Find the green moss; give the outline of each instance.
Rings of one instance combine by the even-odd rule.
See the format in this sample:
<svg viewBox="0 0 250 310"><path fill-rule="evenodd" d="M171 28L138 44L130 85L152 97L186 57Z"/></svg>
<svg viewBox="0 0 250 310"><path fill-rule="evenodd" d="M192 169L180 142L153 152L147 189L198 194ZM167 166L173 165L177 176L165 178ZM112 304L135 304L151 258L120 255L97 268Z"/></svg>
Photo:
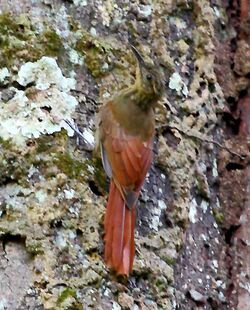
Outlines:
<svg viewBox="0 0 250 310"><path fill-rule="evenodd" d="M92 178L99 191L104 194L106 189L107 189L107 177L103 168L102 162L100 158L93 157L91 160L86 160L84 167L87 172L89 166L93 167L93 173L91 177L90 175L90 179Z"/></svg>
<svg viewBox="0 0 250 310"><path fill-rule="evenodd" d="M70 30L70 31L75 32L80 29L80 23L74 19L73 18L72 16L68 16L68 23Z"/></svg>
<svg viewBox="0 0 250 310"><path fill-rule="evenodd" d="M52 135L43 135L36 139L30 139L27 143L26 153L21 156L18 149L8 140L6 141L0 138L0 184L11 181L15 181L22 186L28 185L27 173L32 165L39 168L39 169L46 177L50 177L55 171L51 170L51 160L54 160L55 164L64 172L68 175L72 177L82 178L83 174L82 170L83 163L75 161L69 154L61 154L61 150L67 147L68 137L65 130L61 130L61 131Z"/></svg>
<svg viewBox="0 0 250 310"><path fill-rule="evenodd" d="M175 259L171 257L167 256L169 257L164 257L164 260L168 265L173 266L175 263Z"/></svg>
<svg viewBox="0 0 250 310"><path fill-rule="evenodd" d="M41 34L36 32L32 26L29 19L26 15L14 16L9 13L0 14L0 67L5 66L10 67L14 61L21 61L25 62L30 61L35 61L45 55L50 56L58 56L63 48L63 45L60 38L57 34L54 29L47 29Z"/></svg>
<svg viewBox="0 0 250 310"><path fill-rule="evenodd" d="M44 250L42 246L41 242L34 240L33 239L31 243L26 244L26 248L29 253L33 255L42 254L44 253Z"/></svg>
<svg viewBox="0 0 250 310"><path fill-rule="evenodd" d="M167 286L168 286L168 282L166 278L162 276L159 276L155 281L155 286L158 292L160 292L165 291Z"/></svg>
<svg viewBox="0 0 250 310"><path fill-rule="evenodd" d="M11 149L11 144L4 143L8 146L8 149L4 147L4 152L1 152L1 148L0 151L0 184L4 184L4 183L12 181L16 181L19 184L23 183L22 182L26 183L27 181L27 175L29 167L33 157L32 154L25 154L27 155L21 157L16 151Z"/></svg>
<svg viewBox="0 0 250 310"><path fill-rule="evenodd" d="M45 30L47 31L43 32L39 39L41 47L41 48L44 47L45 49L44 51L46 56L55 56L59 55L60 51L61 51L63 46L62 45L61 39L57 33L53 30Z"/></svg>
<svg viewBox="0 0 250 310"><path fill-rule="evenodd" d="M20 15L19 17L13 18L11 14L9 13L5 13L0 15L0 47L4 47L9 41L9 36L13 36L22 41L24 41L28 40L31 35L31 31L30 33L31 27L29 21L24 15Z"/></svg>
<svg viewBox="0 0 250 310"><path fill-rule="evenodd" d="M61 130L61 131L52 135L45 135L41 136L37 139L30 139L27 143L26 153L21 156L15 146L11 144L11 141L6 141L0 138L0 184L9 181L17 181L20 185L24 186L28 184L27 175L29 170L32 165L39 168L46 175L51 173L51 169L49 169L51 158L51 154L55 153L56 154L65 146L68 140L67 134L65 130Z"/></svg>
<svg viewBox="0 0 250 310"><path fill-rule="evenodd" d="M82 305L77 299L77 295L75 290L69 287L67 287L62 291L57 300L57 306L61 308L59 309L76 310L83 310L83 306ZM67 300L67 299L71 299L69 303ZM65 301L65 305L64 303Z"/></svg>
<svg viewBox="0 0 250 310"><path fill-rule="evenodd" d="M103 189L105 189L107 185L107 178L103 167L102 162L100 158L94 158L92 161L95 169L94 170L94 177L97 184Z"/></svg>
<svg viewBox="0 0 250 310"><path fill-rule="evenodd" d="M57 303L59 305L64 302L67 298L72 297L76 298L77 297L76 292L74 289L71 288L67 288L63 290L61 294L60 294L58 298Z"/></svg>
<svg viewBox="0 0 250 310"><path fill-rule="evenodd" d="M46 136L41 136L41 138L40 136L38 140L37 138L37 152L38 154L43 153L49 150L53 144L53 140L52 137Z"/></svg>
<svg viewBox="0 0 250 310"><path fill-rule="evenodd" d="M10 65L14 57L18 54L25 49L28 41L32 36L32 31L31 27L27 18L25 19L24 15L19 16L14 18L10 13L5 13L0 15L0 66L6 66Z"/></svg>
<svg viewBox="0 0 250 310"><path fill-rule="evenodd" d="M215 220L219 227L220 226L223 224L224 220L224 214L221 212L217 210L213 209L213 213Z"/></svg>
<svg viewBox="0 0 250 310"><path fill-rule="evenodd" d="M6 140L5 140L0 137L0 152L2 147L4 150L7 150L12 148L12 144L10 139Z"/></svg>
<svg viewBox="0 0 250 310"><path fill-rule="evenodd" d="M84 173L83 169L84 163L80 161L73 158L70 153L65 152L65 153L56 154L54 158L54 162L58 168L68 176L71 178L82 179L84 179Z"/></svg>
<svg viewBox="0 0 250 310"><path fill-rule="evenodd" d="M86 65L88 69L94 77L99 77L103 76L106 72L103 68L103 66L105 62L105 57L107 60L107 50L104 49L100 43L92 37L86 31L81 38L77 42L75 47L76 51L77 51L84 56L85 62Z"/></svg>
<svg viewBox="0 0 250 310"><path fill-rule="evenodd" d="M83 32L81 38L75 43L74 49L84 56L85 63L88 69L94 77L99 77L103 76L112 69L113 63L111 60L112 56L118 57L122 55L118 46L116 46L115 42L107 38L104 39L100 38L93 37L87 32Z"/></svg>
<svg viewBox="0 0 250 310"><path fill-rule="evenodd" d="M29 19L26 15L15 16L9 13L0 14L0 67L6 66L10 68L14 63L31 61L33 62L39 59L43 56L48 56L57 57L60 61L60 56L64 54L64 46L60 37L52 27L46 28L41 34L33 28ZM71 20L69 22L72 32L80 32L81 36L76 43L70 46L83 56L86 65L91 74L95 77L102 77L112 70L114 66L118 69L121 64L115 63L114 65L114 59L119 59L127 57L118 42L109 38L101 38L94 37L88 32L83 30L78 23ZM71 66L69 59L64 59L64 67L65 65Z"/></svg>
<svg viewBox="0 0 250 310"><path fill-rule="evenodd" d="M73 157L68 151L64 153L55 153L54 158L54 162L57 167L64 173L71 178L79 179L81 181L94 181L95 186L97 186L99 192L104 193L107 187L107 178L102 165L101 159L99 158L86 159L81 161ZM46 148L46 143L43 147ZM90 171L91 168L91 173Z"/></svg>
<svg viewBox="0 0 250 310"><path fill-rule="evenodd" d="M49 151L51 152L49 153L57 152L58 145L60 148L61 146L66 144L68 139L67 133L66 130L63 129L59 132L55 133L52 135L43 135L36 139L37 147L37 154L46 153Z"/></svg>
<svg viewBox="0 0 250 310"><path fill-rule="evenodd" d="M1 237L9 233L9 229L8 229L4 227L0 227L0 237Z"/></svg>

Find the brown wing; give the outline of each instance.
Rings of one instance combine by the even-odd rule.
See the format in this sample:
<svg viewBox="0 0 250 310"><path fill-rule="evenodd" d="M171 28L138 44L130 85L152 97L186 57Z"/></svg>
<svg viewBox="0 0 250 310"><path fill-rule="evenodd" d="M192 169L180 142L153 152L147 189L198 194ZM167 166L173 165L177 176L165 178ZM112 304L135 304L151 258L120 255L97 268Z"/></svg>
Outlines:
<svg viewBox="0 0 250 310"><path fill-rule="evenodd" d="M112 176L116 184L125 200L128 207L132 207L138 198L139 192L152 161L152 154L153 135L148 141L144 142L139 137L126 134L125 132L114 118L112 112L105 105L101 112L100 134L101 142L103 146L103 163L106 171L111 171L107 166L107 161L112 171Z"/></svg>

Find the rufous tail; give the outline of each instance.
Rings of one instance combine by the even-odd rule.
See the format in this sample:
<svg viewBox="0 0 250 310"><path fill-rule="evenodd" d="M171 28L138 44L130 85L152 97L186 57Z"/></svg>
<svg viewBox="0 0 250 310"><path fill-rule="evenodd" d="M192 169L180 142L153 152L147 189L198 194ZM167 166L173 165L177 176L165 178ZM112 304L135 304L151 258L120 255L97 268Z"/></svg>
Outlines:
<svg viewBox="0 0 250 310"><path fill-rule="evenodd" d="M128 275L132 270L134 257L135 253L134 234L135 221L136 213L136 209L134 205L132 209L127 208L125 204L122 197L113 180L112 180L110 184L110 188L104 223L105 237L104 236L105 246L105 251L104 255L105 261L108 267L112 268L117 274L122 275Z"/></svg>

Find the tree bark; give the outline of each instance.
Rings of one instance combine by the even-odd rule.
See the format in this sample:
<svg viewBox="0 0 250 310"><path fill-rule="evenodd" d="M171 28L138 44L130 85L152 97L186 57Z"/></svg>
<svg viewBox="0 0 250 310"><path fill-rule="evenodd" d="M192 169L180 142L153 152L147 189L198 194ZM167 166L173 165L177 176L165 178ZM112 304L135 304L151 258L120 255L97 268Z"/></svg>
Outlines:
<svg viewBox="0 0 250 310"><path fill-rule="evenodd" d="M138 1L56 0L32 1L0 0L0 280L0 310L43 309L226 309L248 310L250 302L250 236L250 172L249 168L250 130L250 101L249 84L250 62L249 46L250 0L233 1L185 0ZM156 108L156 131L154 163L144 184L137 211L136 240L136 255L133 272L129 279L118 278L106 268L103 259L103 218L108 191L108 181L102 168L100 157L94 150L95 115L100 105L117 91L133 81L135 74L135 62L128 46L129 40L139 49L147 61L157 61L166 82L166 93L160 107ZM65 120L75 125L82 134L82 138L77 137Z"/></svg>

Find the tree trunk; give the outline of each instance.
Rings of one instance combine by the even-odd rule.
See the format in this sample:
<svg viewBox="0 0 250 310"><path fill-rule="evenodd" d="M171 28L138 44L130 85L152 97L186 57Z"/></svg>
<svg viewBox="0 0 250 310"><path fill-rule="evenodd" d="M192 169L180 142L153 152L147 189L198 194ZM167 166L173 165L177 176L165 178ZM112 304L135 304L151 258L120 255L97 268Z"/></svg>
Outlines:
<svg viewBox="0 0 250 310"><path fill-rule="evenodd" d="M177 0L143 1L51 0L35 1L0 0L0 248L0 310L55 309L182 309L227 309L248 310L250 303L250 226L250 170L249 166L250 134L250 96L249 85L250 63L250 1ZM157 123L154 162L145 182L137 209L136 241L136 255L133 271L129 279L119 278L106 268L103 259L103 218L108 191L108 180L103 171L99 154L94 151L95 114L99 106L116 92L133 81L135 72L135 61L128 45L130 40L148 61L157 61L166 82L165 96L156 112ZM67 122L74 124L82 134L79 139Z"/></svg>

